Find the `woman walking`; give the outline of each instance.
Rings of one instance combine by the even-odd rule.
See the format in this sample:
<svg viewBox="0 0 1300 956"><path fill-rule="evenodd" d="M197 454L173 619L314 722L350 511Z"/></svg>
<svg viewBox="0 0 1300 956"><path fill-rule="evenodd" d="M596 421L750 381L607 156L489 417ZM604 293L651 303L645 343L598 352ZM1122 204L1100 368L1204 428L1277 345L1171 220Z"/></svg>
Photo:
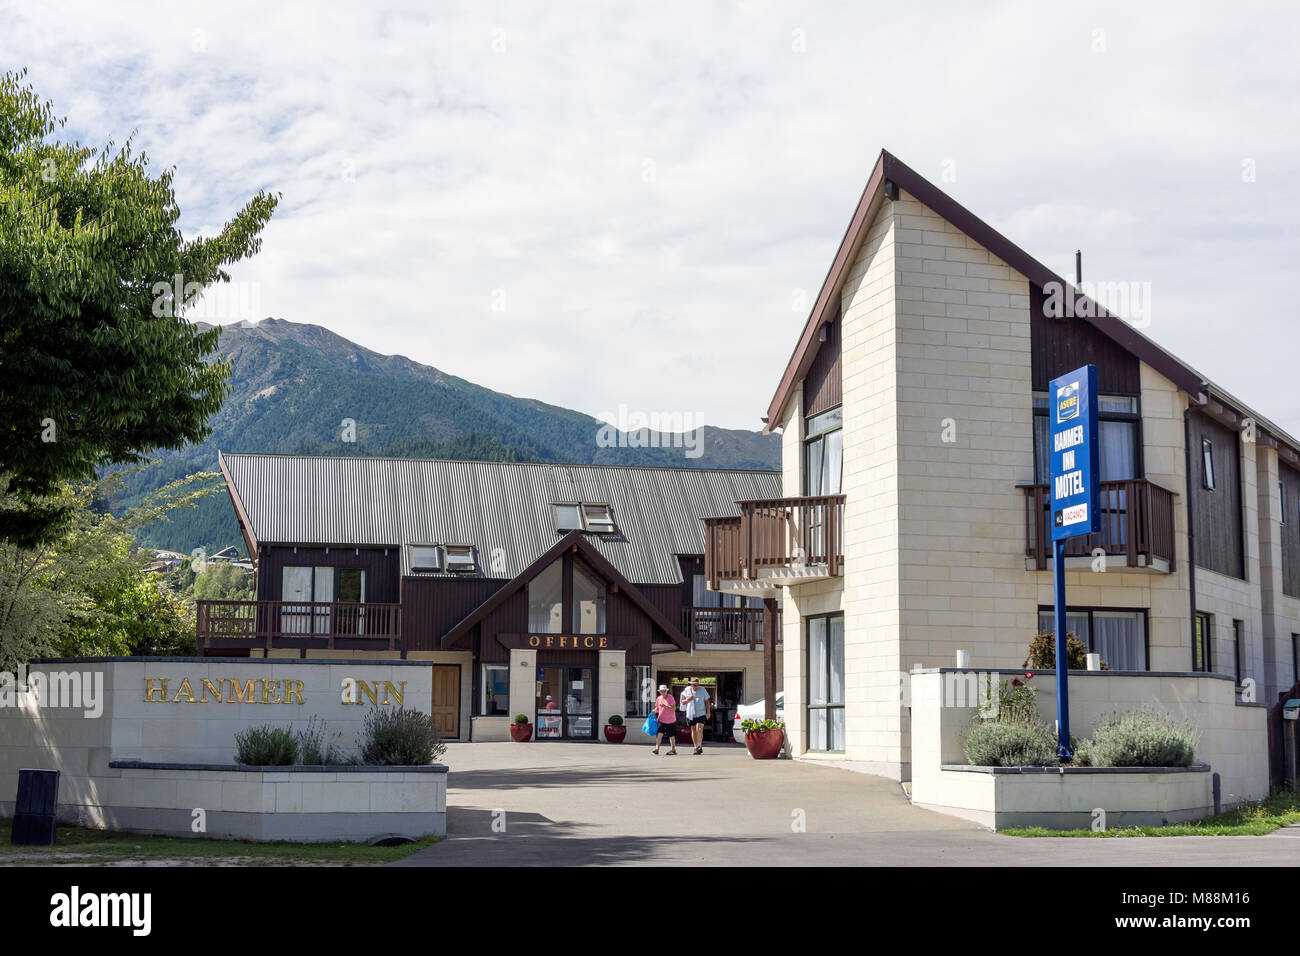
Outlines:
<svg viewBox="0 0 1300 956"><path fill-rule="evenodd" d="M676 702L667 685L661 684L658 689L658 696L654 704L654 711L658 724L658 730L655 747L652 753L659 754L662 741L664 736L668 737L671 747L667 755L676 755Z"/></svg>

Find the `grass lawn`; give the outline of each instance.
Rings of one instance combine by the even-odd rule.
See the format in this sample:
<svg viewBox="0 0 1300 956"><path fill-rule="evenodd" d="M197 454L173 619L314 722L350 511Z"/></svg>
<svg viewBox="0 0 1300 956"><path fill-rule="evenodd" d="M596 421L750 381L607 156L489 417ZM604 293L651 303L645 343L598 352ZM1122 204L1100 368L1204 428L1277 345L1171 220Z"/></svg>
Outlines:
<svg viewBox="0 0 1300 956"><path fill-rule="evenodd" d="M57 826L55 847L14 846L10 844L12 820L0 820L0 866L66 863L90 864L165 861L198 865L228 862L243 865L377 865L400 859L437 841L439 837L429 836L410 844L392 847L372 847L365 844L340 842L303 844L283 842L262 843L219 839L152 836L73 827Z"/></svg>
<svg viewBox="0 0 1300 956"><path fill-rule="evenodd" d="M1300 823L1300 793L1287 792L1275 795L1262 802L1243 805L1219 815L1192 822L1167 826L1122 828L1093 831L1089 829L1065 830L1051 830L1039 827L1025 828L1010 828L998 831L1007 835L1025 837L1092 837L1096 838L1121 837L1216 836L1265 835L1281 827Z"/></svg>

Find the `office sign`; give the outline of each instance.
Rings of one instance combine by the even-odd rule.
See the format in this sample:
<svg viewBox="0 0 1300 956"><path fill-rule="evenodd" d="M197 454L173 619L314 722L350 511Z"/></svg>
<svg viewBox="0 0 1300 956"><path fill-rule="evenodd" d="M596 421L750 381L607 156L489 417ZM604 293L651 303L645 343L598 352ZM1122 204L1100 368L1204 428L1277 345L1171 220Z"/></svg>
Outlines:
<svg viewBox="0 0 1300 956"><path fill-rule="evenodd" d="M1097 511L1099 470L1096 367L1088 365L1052 380L1049 386L1050 462L1052 541L1058 541L1100 530Z"/></svg>

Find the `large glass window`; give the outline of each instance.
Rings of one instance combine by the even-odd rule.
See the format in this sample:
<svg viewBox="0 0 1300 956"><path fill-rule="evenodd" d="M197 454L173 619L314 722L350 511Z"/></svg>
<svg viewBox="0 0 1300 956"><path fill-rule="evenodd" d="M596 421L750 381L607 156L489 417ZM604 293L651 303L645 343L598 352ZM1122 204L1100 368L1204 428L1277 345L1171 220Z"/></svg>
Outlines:
<svg viewBox="0 0 1300 956"><path fill-rule="evenodd" d="M557 530L562 531L583 529L582 515L580 505L576 504L553 504L553 509Z"/></svg>
<svg viewBox="0 0 1300 956"><path fill-rule="evenodd" d="M281 600L287 602L307 602L302 604L287 604L280 609L280 628L285 634L328 634L331 630L331 608L318 606L312 608L311 603L328 603L334 601L334 578L335 568L331 567L285 566L282 570L282 585Z"/></svg>
<svg viewBox="0 0 1300 956"><path fill-rule="evenodd" d="M1210 672L1212 665L1212 618L1210 614L1197 613L1195 621L1195 632L1193 636L1193 670L1200 672Z"/></svg>
<svg viewBox="0 0 1300 956"><path fill-rule="evenodd" d="M589 572L581 563L573 561L573 632L579 634L604 634L606 629L606 590L604 582Z"/></svg>
<svg viewBox="0 0 1300 956"><path fill-rule="evenodd" d="M813 751L843 752L845 748L844 669L844 619L842 614L808 618L806 623L808 683L807 698L808 750Z"/></svg>
<svg viewBox="0 0 1300 956"><path fill-rule="evenodd" d="M480 715L491 716L508 715L509 703L509 666L505 664L483 664L481 672L480 705Z"/></svg>
<svg viewBox="0 0 1300 956"><path fill-rule="evenodd" d="M625 670L625 715L643 717L649 714L649 709L656 696L656 690L651 677L649 665L626 665Z"/></svg>
<svg viewBox="0 0 1300 956"><path fill-rule="evenodd" d="M836 495L841 493L843 453L842 407L838 407L808 418L806 424L804 450L804 493L809 496Z"/></svg>
<svg viewBox="0 0 1300 956"><path fill-rule="evenodd" d="M563 572L562 559L557 559L528 583L529 620L529 632L537 634L562 634L563 620Z"/></svg>
<svg viewBox="0 0 1300 956"><path fill-rule="evenodd" d="M1140 443L1138 398L1131 396L1113 396L1103 395L1098 398L1099 449L1100 481L1119 481L1141 477L1139 459ZM1049 397L1043 393L1033 395L1034 426L1035 484L1048 484L1050 476L1050 448Z"/></svg>
<svg viewBox="0 0 1300 956"><path fill-rule="evenodd" d="M1233 620L1234 655L1235 665L1235 682L1239 687L1247 675L1248 665L1246 658L1247 647L1244 630L1244 622L1240 620Z"/></svg>
<svg viewBox="0 0 1300 956"><path fill-rule="evenodd" d="M1083 608L1066 608L1066 630L1087 646L1089 652L1098 653L1111 670L1147 670L1146 612L1138 610L1107 610ZM1053 608L1039 607L1039 633L1055 633Z"/></svg>

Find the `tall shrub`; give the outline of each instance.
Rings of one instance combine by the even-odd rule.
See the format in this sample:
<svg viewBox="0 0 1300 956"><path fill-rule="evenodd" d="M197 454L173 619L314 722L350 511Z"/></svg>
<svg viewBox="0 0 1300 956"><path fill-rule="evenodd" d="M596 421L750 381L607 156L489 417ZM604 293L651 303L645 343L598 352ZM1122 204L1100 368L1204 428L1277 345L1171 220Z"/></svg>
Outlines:
<svg viewBox="0 0 1300 956"><path fill-rule="evenodd" d="M1091 737L1080 745L1078 756L1079 762L1098 767L1186 767L1192 765L1199 734L1193 724L1176 721L1167 714L1145 709L1138 712L1113 715L1098 724Z"/></svg>
<svg viewBox="0 0 1300 956"><path fill-rule="evenodd" d="M977 766L1045 766L1056 762L1056 740L1051 731L1041 724L1016 721L987 720L977 722L970 727L963 741L963 750L969 764Z"/></svg>
<svg viewBox="0 0 1300 956"><path fill-rule="evenodd" d="M282 766L296 764L298 755L298 740L290 727L281 727L266 724L249 728L235 734L236 750L236 762L241 765L258 766Z"/></svg>
<svg viewBox="0 0 1300 956"><path fill-rule="evenodd" d="M432 764L445 752L445 744L441 743L433 718L429 715L415 710L376 707L370 710L364 718L362 731L359 741L362 764L409 766Z"/></svg>

